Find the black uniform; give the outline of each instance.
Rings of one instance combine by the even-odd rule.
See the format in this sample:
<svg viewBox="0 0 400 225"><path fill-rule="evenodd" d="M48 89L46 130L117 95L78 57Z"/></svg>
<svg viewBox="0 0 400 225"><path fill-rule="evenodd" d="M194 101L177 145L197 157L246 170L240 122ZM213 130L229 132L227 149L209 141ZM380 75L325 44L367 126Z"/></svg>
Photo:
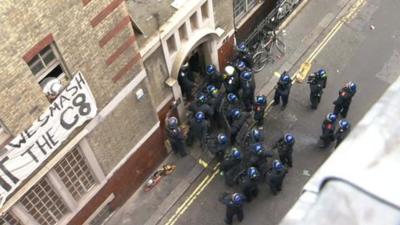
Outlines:
<svg viewBox="0 0 400 225"><path fill-rule="evenodd" d="M212 119L212 123L213 125L216 124L219 128L222 125L220 121L219 121L221 117L221 113L220 111L222 102L223 102L224 95L223 93L219 93L216 95L211 95L209 96L207 104L209 105L212 111L213 115Z"/></svg>
<svg viewBox="0 0 400 225"><path fill-rule="evenodd" d="M224 86L227 94L228 93L233 93L238 96L238 92L240 87L239 79L236 73L234 75L230 76L227 77L224 81Z"/></svg>
<svg viewBox="0 0 400 225"><path fill-rule="evenodd" d="M281 80L278 81L277 86L275 91L274 100L274 105L276 105L280 103L280 97L282 100L282 108L285 108L288 103L288 102L290 91L292 85L292 81L290 78L289 82L286 83L281 81Z"/></svg>
<svg viewBox="0 0 400 225"><path fill-rule="evenodd" d="M322 147L324 148L329 146L335 139L335 134L334 136L335 128L335 123L328 121L330 120L325 119L322 124L321 129L322 127L322 134L320 137L322 143L320 147Z"/></svg>
<svg viewBox="0 0 400 225"><path fill-rule="evenodd" d="M238 58L243 61L246 65L246 67L251 68L253 68L253 57L251 53L249 52L239 52L238 54Z"/></svg>
<svg viewBox="0 0 400 225"><path fill-rule="evenodd" d="M229 225L230 223L231 225L233 221L233 217L236 215L238 219L239 223L240 222L242 221L244 217L243 212L243 202L235 204L232 200L232 195L234 194L224 194L223 198L222 196L222 200L223 204L225 204L227 208L226 213L225 223ZM242 197L245 201L245 197L243 196Z"/></svg>
<svg viewBox="0 0 400 225"><path fill-rule="evenodd" d="M195 86L195 82L194 81L190 79L190 73L187 71L180 71L179 74L178 78L178 82L181 88L182 92L183 95L187 98L192 98L192 91Z"/></svg>
<svg viewBox="0 0 400 225"><path fill-rule="evenodd" d="M264 150L264 152L260 154L257 154L253 152L250 152L247 166L251 166L256 167L262 176L262 178L265 178L265 176L268 171L268 158L271 158L273 155L271 153ZM251 149L251 146L250 147Z"/></svg>
<svg viewBox="0 0 400 225"><path fill-rule="evenodd" d="M224 144L222 144L218 143L217 137L213 137L209 139L208 146L209 151L215 155L218 162L220 162L224 161L225 154L228 147L228 143Z"/></svg>
<svg viewBox="0 0 400 225"><path fill-rule="evenodd" d="M241 112L241 116L237 119L234 119L230 125L231 137L232 142L233 144L236 140L236 137L243 125L246 121L249 116L249 114L245 112Z"/></svg>
<svg viewBox="0 0 400 225"><path fill-rule="evenodd" d="M223 81L223 76L222 78L221 72L220 74L217 70L216 72L212 74L208 74L206 77L206 80L207 84L210 84L214 86L218 89L220 89L222 85Z"/></svg>
<svg viewBox="0 0 400 225"><path fill-rule="evenodd" d="M255 103L254 106L254 120L256 121L256 125L258 126L262 126L264 122L264 118L265 110L267 105L265 104L261 104Z"/></svg>
<svg viewBox="0 0 400 225"><path fill-rule="evenodd" d="M207 138L209 127L209 122L206 120L204 120L200 122L197 121L193 118L191 118L189 122L190 127L189 130L188 134L187 143L190 146L192 146L195 140L197 139L200 141L200 145L203 150L207 139Z"/></svg>
<svg viewBox="0 0 400 225"><path fill-rule="evenodd" d="M235 159L231 157L227 157L222 162L220 166L221 171L224 173L225 181L226 185L231 186L235 183L235 180L237 177L241 172L243 170L242 161L241 159Z"/></svg>
<svg viewBox="0 0 400 225"><path fill-rule="evenodd" d="M293 165L292 156L293 151L293 147L294 143L292 144L288 144L284 141L284 137L280 138L277 143L274 147L277 147L278 149L279 158L282 163L290 167L294 166Z"/></svg>
<svg viewBox="0 0 400 225"><path fill-rule="evenodd" d="M240 85L242 90L242 94L241 97L244 105L247 112L251 111L252 107L254 103L255 93L255 82L253 76L251 80L249 80L249 81L242 78L240 78Z"/></svg>
<svg viewBox="0 0 400 225"><path fill-rule="evenodd" d="M268 184L273 195L277 195L281 190L282 188L282 184L285 176L287 172L286 168L281 171L277 171L273 169L270 169L269 173L268 171Z"/></svg>
<svg viewBox="0 0 400 225"><path fill-rule="evenodd" d="M318 105L319 104L323 93L323 89L326 87L326 83L327 81L326 76L322 78L318 78L314 75L309 77L308 82L310 86L310 96L311 108L313 109L317 109Z"/></svg>
<svg viewBox="0 0 400 225"><path fill-rule="evenodd" d="M340 113L344 118L347 116L348 110L352 100L352 98L354 95L355 94L348 89L349 88L344 87L339 91L339 95L337 99L332 103L335 105L334 110L334 114L337 115Z"/></svg>
<svg viewBox="0 0 400 225"><path fill-rule="evenodd" d="M339 146L340 144L346 137L349 133L351 129L350 128L346 129L339 128L336 132L335 134L336 142L335 148Z"/></svg>
<svg viewBox="0 0 400 225"><path fill-rule="evenodd" d="M242 190L243 193L248 201L249 202L254 198L256 198L258 194L259 191L257 183L258 182L257 178L255 178L251 179L250 177L246 176L244 176L240 183Z"/></svg>
<svg viewBox="0 0 400 225"><path fill-rule="evenodd" d="M178 126L177 128L170 129L172 128L167 128L166 132L167 132L168 139L171 145L172 150L176 153L178 153L183 157L187 155L186 149L184 141L184 136L182 131Z"/></svg>
<svg viewBox="0 0 400 225"><path fill-rule="evenodd" d="M196 102L192 102L189 107L189 110L194 114L201 111L202 112L204 113L207 119L209 119L213 118L214 114L214 110L206 103L201 103L197 101Z"/></svg>

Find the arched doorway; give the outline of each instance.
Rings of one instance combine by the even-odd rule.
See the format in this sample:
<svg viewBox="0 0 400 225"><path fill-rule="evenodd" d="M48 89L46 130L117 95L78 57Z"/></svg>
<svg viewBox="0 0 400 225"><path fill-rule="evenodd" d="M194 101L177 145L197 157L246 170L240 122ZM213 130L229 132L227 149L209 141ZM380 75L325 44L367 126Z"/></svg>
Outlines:
<svg viewBox="0 0 400 225"><path fill-rule="evenodd" d="M181 120L185 120L185 113L186 111L184 105L188 102L184 102L181 88L178 82L178 76L180 69L183 64L191 59L191 57L198 57L199 66L198 64L199 71L197 72L202 73L204 70L206 65L213 64L219 69L218 65L217 42L219 37L215 31L211 29L202 29L193 33L187 42L183 43L181 47L176 56L171 69L171 75L169 81L166 83L172 87L175 101L181 99L182 103L178 107L179 116ZM197 78L199 83L201 82L201 78Z"/></svg>

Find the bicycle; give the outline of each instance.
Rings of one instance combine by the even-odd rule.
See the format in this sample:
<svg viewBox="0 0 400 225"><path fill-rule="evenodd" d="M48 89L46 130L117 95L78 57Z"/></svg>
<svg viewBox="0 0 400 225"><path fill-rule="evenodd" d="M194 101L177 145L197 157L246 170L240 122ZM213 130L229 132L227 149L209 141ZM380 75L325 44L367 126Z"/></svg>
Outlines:
<svg viewBox="0 0 400 225"><path fill-rule="evenodd" d="M283 57L284 56L286 51L286 47L283 41L279 38L278 37L275 30L271 31L268 31L263 39L261 40L256 48L255 53L253 56L253 68L252 68L254 72L258 72L262 70L266 65L268 63L273 62L275 61L275 57L279 59ZM276 49L278 54L275 55L274 52Z"/></svg>

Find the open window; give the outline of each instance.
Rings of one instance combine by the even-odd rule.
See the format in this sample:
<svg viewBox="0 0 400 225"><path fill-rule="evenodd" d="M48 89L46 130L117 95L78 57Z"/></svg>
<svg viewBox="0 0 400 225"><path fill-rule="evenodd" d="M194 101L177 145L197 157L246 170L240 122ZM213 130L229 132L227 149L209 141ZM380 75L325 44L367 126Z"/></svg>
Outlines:
<svg viewBox="0 0 400 225"><path fill-rule="evenodd" d="M67 82L67 78L63 64L59 54L56 47L53 42L45 47L27 63L36 79L39 84L50 101L55 98L62 90L62 84Z"/></svg>

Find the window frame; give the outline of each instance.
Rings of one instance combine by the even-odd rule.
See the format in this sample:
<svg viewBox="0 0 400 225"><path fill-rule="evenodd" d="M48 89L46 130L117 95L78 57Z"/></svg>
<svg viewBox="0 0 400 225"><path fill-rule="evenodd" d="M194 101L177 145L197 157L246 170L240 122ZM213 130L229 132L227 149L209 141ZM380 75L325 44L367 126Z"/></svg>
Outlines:
<svg viewBox="0 0 400 225"><path fill-rule="evenodd" d="M66 189L76 202L78 203L84 199L98 184L98 182L89 162L87 160L79 145L76 145L73 149L58 162L53 168L53 170L57 175L60 180L60 182L64 185ZM92 182L89 188L87 188L83 180L77 179L79 180L74 180L66 178L69 181L65 182L64 177L61 173L62 172L66 174L68 172L65 166L66 165L72 169L70 170L74 173L75 177L81 178L85 176L85 178L90 179L87 177L91 176ZM67 159L70 155L68 154L79 154L84 165L78 163L79 169L73 167L71 163ZM82 193L78 191L80 187L73 186L70 190L68 183L72 184L78 183L86 190ZM79 175L78 172L82 172L82 167L86 167L87 171L90 174L88 175ZM78 198L74 195L73 191L77 191ZM74 162L76 162L76 157L72 155ZM77 153L72 152L77 150ZM66 164L62 165L65 161ZM61 171L57 170L60 169Z"/></svg>
<svg viewBox="0 0 400 225"><path fill-rule="evenodd" d="M64 79L68 80L69 77L68 74L66 66L65 66L60 53L59 52L55 42L51 42L50 44L45 47L28 62L27 61L28 66L36 80L43 89L41 82L46 79L46 78L57 66L61 66L62 73L55 78L57 78L61 80ZM43 68L35 74L32 69L32 66L36 64L37 63L41 63ZM44 59L46 55L51 53L54 55L54 59L50 62L46 64L45 60ZM48 51L42 52L47 48L51 51ZM36 58L37 58L35 62L31 62Z"/></svg>

